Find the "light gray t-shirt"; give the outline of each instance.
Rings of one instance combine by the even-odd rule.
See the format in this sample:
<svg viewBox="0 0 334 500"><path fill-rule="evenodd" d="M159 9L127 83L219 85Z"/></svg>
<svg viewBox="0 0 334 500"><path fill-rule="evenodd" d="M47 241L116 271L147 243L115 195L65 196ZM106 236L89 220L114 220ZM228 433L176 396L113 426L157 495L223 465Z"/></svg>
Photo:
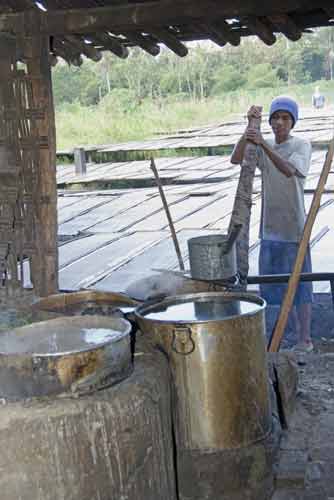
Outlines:
<svg viewBox="0 0 334 500"><path fill-rule="evenodd" d="M261 217L260 238L268 240L298 242L301 238L306 217L304 202L304 189L305 179L309 170L312 152L312 148L310 142L300 138L290 136L287 141L277 145L274 139L269 139L267 142L274 151L284 159L289 161L301 175L286 176L277 169L261 147L258 148L258 165L262 172L262 210Z"/></svg>

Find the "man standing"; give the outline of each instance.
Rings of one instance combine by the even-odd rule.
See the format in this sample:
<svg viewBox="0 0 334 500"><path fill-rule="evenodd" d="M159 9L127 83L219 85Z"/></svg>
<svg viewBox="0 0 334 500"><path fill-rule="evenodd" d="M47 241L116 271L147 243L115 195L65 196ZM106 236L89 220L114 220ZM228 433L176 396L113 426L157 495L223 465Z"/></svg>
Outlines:
<svg viewBox="0 0 334 500"><path fill-rule="evenodd" d="M303 139L292 136L291 132L298 119L298 105L294 100L288 97L283 96L275 98L270 106L269 121L274 135L273 139L264 140L262 133L248 126L232 152L231 162L235 164L242 164L246 143L250 141L258 146L258 165L262 173L262 210L261 215L259 268L260 274L271 274L290 273L293 268L303 230L306 217L304 203L304 185L306 176L309 170L312 150L309 142ZM311 337L312 282L303 282L299 284L291 314L298 341L298 348L310 353L313 349ZM263 297L267 300L268 304L281 305L287 285L261 285L260 290ZM254 117L258 119L261 115L258 107L252 106L248 112L248 120ZM302 272L311 272L310 250L308 249Z"/></svg>
<svg viewBox="0 0 334 500"><path fill-rule="evenodd" d="M320 93L319 86L316 86L315 91L312 97L312 104L315 109L320 109L324 107L325 101L325 97Z"/></svg>

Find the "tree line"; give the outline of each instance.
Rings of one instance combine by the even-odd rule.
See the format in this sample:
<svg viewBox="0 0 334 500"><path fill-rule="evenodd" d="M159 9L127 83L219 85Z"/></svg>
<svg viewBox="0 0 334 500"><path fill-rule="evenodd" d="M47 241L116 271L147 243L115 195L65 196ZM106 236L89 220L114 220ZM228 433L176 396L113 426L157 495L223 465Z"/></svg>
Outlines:
<svg viewBox="0 0 334 500"><path fill-rule="evenodd" d="M53 69L53 83L56 106L76 102L84 106L96 105L106 96L111 94L116 104L128 112L144 100L148 98L158 102L170 98L200 100L238 90L251 90L265 88L273 88L285 85L303 84L321 80L333 80L334 48L334 33L332 28L322 28L306 34L297 42L290 42L282 35L278 35L278 41L270 48L254 37L244 39L238 48L227 45L223 48L216 48L211 44L199 43L191 46L188 56L180 58L164 48L157 57L152 57L139 48L132 49L128 58L124 60L105 52L103 59L98 63L86 60L80 68L60 63Z"/></svg>

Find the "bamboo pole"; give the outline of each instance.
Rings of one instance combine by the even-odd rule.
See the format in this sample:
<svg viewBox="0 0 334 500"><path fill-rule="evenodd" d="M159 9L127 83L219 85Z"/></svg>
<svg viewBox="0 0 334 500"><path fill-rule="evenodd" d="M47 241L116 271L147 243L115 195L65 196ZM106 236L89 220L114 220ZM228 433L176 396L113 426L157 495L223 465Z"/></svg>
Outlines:
<svg viewBox="0 0 334 500"><path fill-rule="evenodd" d="M159 175L153 157L151 159L151 169L155 177L158 188L163 205L168 221L174 245L178 260L181 272L185 270L184 264L181 252L177 238L173 222L169 209L168 205L163 189Z"/></svg>
<svg viewBox="0 0 334 500"><path fill-rule="evenodd" d="M310 238L314 222L320 206L321 197L331 168L334 152L334 137L330 142L325 161L312 202L303 231L302 237L300 241L299 246L293 271L290 277L278 319L275 325L273 333L268 346L268 350L271 352L278 352L280 345L287 323L290 310L292 306L299 281L301 272Z"/></svg>
<svg viewBox="0 0 334 500"><path fill-rule="evenodd" d="M242 162L238 185L228 232L229 234L235 225L242 225L240 233L236 242L237 264L238 271L242 279L242 283L246 283L246 279L249 269L249 230L251 214L253 184L256 167L257 166L256 145L249 142L247 142L245 149L243 162ZM250 127L260 130L261 123L261 119L255 118L251 118ZM262 106L257 108L262 112Z"/></svg>

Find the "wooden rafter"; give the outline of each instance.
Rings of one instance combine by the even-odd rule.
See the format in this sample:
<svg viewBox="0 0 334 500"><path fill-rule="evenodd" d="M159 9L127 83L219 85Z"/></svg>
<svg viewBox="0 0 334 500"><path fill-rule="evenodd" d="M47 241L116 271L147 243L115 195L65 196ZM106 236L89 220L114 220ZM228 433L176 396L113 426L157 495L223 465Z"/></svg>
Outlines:
<svg viewBox="0 0 334 500"><path fill-rule="evenodd" d="M160 28L152 30L152 35L165 45L172 51L178 55L178 56L183 57L188 54L188 50L186 46L178 40L176 36L166 29Z"/></svg>
<svg viewBox="0 0 334 500"><path fill-rule="evenodd" d="M221 33L222 32L217 32L214 27L209 24L205 24L201 23L202 24L195 25L194 27L198 33L198 35L204 33L206 33L208 38L219 46L221 47L225 46L227 42L225 38Z"/></svg>
<svg viewBox="0 0 334 500"><path fill-rule="evenodd" d="M221 34L224 39L229 43L232 45L236 46L240 44L240 34L232 30L230 25L224 20L220 20L222 21L215 22L210 25L216 34Z"/></svg>
<svg viewBox="0 0 334 500"><path fill-rule="evenodd" d="M71 35L69 35L65 37L64 41L68 43L71 47L71 45L79 50L79 52L96 62L97 62L101 60L102 56L101 52L94 47L93 45L89 44L87 44L83 38L79 36Z"/></svg>
<svg viewBox="0 0 334 500"><path fill-rule="evenodd" d="M264 19L260 19L254 16L250 16L245 19L245 23L253 33L253 34L258 36L265 44L270 45L275 44L276 38L271 28L268 24Z"/></svg>
<svg viewBox="0 0 334 500"><path fill-rule="evenodd" d="M269 20L278 31L283 33L287 38L293 41L296 41L300 39L302 35L302 31L298 27L294 21L287 15L284 14L280 15L268 16Z"/></svg>
<svg viewBox="0 0 334 500"><path fill-rule="evenodd" d="M123 59L127 58L129 54L127 47L126 47L119 41L114 37L106 33L101 33L97 34L92 34L92 37L98 42L100 41L103 48L110 51L117 56Z"/></svg>
<svg viewBox="0 0 334 500"><path fill-rule="evenodd" d="M212 25L216 31L222 33L223 35L230 44L235 46L239 45L240 41L240 33L237 32L233 30L232 29L231 25L230 25L223 19L221 20L213 23Z"/></svg>
<svg viewBox="0 0 334 500"><path fill-rule="evenodd" d="M80 51L77 49L74 50L69 44L62 40L55 38L53 42L53 54L62 58L67 62L75 66L80 66L83 62Z"/></svg>
<svg viewBox="0 0 334 500"><path fill-rule="evenodd" d="M210 20L215 21L216 19L250 16L269 16L298 11L310 11L310 0L286 0L282 2L263 2L263 0L251 0L247 2L243 0L235 0L231 2L218 2L214 0L205 0L195 3L191 0L163 0L159 2L155 1L93 8L61 10L44 12L31 10L15 14L3 14L0 18L0 31L12 31L27 35L36 33L36 29L39 29L39 19L41 20L40 29L42 33L57 35L76 34L103 31L126 31L135 29L143 32L148 31L148 27L181 25L204 22ZM332 0L319 0L318 9L332 9Z"/></svg>
<svg viewBox="0 0 334 500"><path fill-rule="evenodd" d="M130 43L132 43L140 47L151 55L155 56L159 54L160 52L160 47L153 41L139 33L133 32L129 33L126 33L126 37Z"/></svg>

